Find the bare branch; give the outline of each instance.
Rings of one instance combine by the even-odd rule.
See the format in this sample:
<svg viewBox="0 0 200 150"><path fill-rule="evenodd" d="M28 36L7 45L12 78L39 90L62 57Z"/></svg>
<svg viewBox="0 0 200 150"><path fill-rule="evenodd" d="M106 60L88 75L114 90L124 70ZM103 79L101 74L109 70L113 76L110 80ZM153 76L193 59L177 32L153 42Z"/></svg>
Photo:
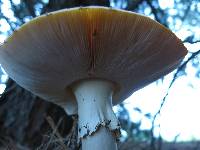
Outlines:
<svg viewBox="0 0 200 150"><path fill-rule="evenodd" d="M166 101L166 99L169 93L170 88L171 88L178 76L178 73L185 68L189 61L190 61L195 58L199 53L200 55L200 50L199 50L196 52L192 53L192 54L183 64L179 66L176 72L173 77L172 81L171 81L166 94L162 100L160 107L156 114L154 116L153 120L155 121L156 118L160 113L163 106Z"/></svg>
<svg viewBox="0 0 200 150"><path fill-rule="evenodd" d="M163 107L166 102L166 99L169 94L169 91L172 86L177 78L180 71L181 71L185 68L188 63L189 62L193 59L198 55L200 54L200 50L199 50L196 52L192 53L192 54L183 64L179 66L176 72L173 77L173 78L170 83L169 88L168 86L167 92L163 98L161 102L161 104L159 108L159 109L154 116L152 121L151 136L152 140L151 138L151 147L155 149L155 142L154 133L153 133L155 125L154 126L155 122L155 121L157 117L160 113Z"/></svg>
<svg viewBox="0 0 200 150"><path fill-rule="evenodd" d="M24 24L22 23L26 23L23 21L23 19L20 14L22 10L22 9L17 8L13 2L14 1L10 0L9 1L11 5L11 8L14 14L14 15L18 20L19 22L20 20L20 24L18 25Z"/></svg>
<svg viewBox="0 0 200 150"><path fill-rule="evenodd" d="M185 43L195 44L199 42L200 42L200 40L192 41L188 41L187 39L182 42Z"/></svg>
<svg viewBox="0 0 200 150"><path fill-rule="evenodd" d="M168 27L168 25L166 19L163 20L164 17L165 19L164 15L165 15L164 11L160 8L156 8L152 3L152 0L146 0L146 2L149 6L151 9L152 13L154 16L156 21L157 21L167 27Z"/></svg>
<svg viewBox="0 0 200 150"><path fill-rule="evenodd" d="M32 17L36 17L35 11L34 8L34 1L32 0L24 0L24 2L26 6L27 9Z"/></svg>
<svg viewBox="0 0 200 150"><path fill-rule="evenodd" d="M133 1L128 1L128 4L126 8L124 9L132 11L138 8L139 5L145 1L143 0L135 0Z"/></svg>
<svg viewBox="0 0 200 150"><path fill-rule="evenodd" d="M156 19L159 23L160 21L160 20L158 16L158 9L157 9L152 5L152 1L150 0L146 0L147 3L151 9L154 16L155 16L155 21Z"/></svg>
<svg viewBox="0 0 200 150"><path fill-rule="evenodd" d="M1 18L5 19L8 24L9 25L12 32L16 31L15 30L15 29L12 24L12 23L9 18L5 16L1 13L0 14L0 18Z"/></svg>

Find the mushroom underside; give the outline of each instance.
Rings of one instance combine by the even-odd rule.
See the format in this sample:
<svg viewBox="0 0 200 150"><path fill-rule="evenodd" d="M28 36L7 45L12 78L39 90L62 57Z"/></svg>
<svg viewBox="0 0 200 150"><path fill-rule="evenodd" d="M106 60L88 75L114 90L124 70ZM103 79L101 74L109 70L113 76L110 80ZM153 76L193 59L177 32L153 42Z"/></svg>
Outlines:
<svg viewBox="0 0 200 150"><path fill-rule="evenodd" d="M68 114L74 114L78 113L79 119L79 136L82 140L84 149L89 149L96 140L100 140L105 136L104 142L109 145L112 150L116 149L115 139L119 134L120 125L112 109L112 106L118 104L128 97L134 92L172 71L180 64L187 51L179 39L170 31L163 26L147 17L130 12L101 7L90 7L88 8L79 8L55 12L35 19L24 25L10 37L7 40L0 48L0 63L11 78L15 80L18 84L35 94L47 100L62 106Z"/></svg>

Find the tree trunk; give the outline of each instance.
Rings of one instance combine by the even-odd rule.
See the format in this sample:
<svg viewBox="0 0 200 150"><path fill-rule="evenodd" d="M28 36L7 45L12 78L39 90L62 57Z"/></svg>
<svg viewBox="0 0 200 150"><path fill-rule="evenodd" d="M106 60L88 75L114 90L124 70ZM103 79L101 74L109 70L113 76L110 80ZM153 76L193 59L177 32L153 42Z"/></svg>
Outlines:
<svg viewBox="0 0 200 150"><path fill-rule="evenodd" d="M19 86L13 81L10 78L7 83L7 87L0 100L1 101L0 110L0 131L1 135L0 140L6 141L11 140L15 143L20 143L29 147L33 147L35 148L41 144L41 141L45 140L44 135L49 133L47 132L52 132L50 125L47 121L47 117L51 117L54 120L55 124L62 118L62 122L59 126L59 132L62 136L66 136L69 132L71 128L73 123L72 118L66 115L63 109L51 103L45 101L27 91Z"/></svg>

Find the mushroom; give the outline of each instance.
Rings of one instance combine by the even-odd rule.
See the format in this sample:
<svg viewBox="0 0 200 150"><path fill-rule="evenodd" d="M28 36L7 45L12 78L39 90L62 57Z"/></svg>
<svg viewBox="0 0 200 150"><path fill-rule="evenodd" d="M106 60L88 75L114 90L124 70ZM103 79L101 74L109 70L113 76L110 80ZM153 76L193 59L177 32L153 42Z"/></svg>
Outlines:
<svg viewBox="0 0 200 150"><path fill-rule="evenodd" d="M68 114L78 114L79 130L79 137L81 140L83 150L113 150L117 149L116 143L116 139L120 134L120 125L111 107L121 102L133 93L170 72L178 66L187 53L186 49L179 39L169 30L157 22L147 17L131 12L111 8L92 6L94 7L82 7L70 9L65 9L40 16L25 24L10 36L0 48L0 62L8 75L20 85L26 89L39 96L64 108Z"/></svg>

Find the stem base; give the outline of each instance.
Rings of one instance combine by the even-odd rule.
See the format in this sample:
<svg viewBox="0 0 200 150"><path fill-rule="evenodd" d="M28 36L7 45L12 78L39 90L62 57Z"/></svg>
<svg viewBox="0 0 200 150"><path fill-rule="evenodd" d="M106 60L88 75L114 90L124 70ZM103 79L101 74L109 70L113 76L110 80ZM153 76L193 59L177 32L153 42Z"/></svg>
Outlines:
<svg viewBox="0 0 200 150"><path fill-rule="evenodd" d="M120 134L120 124L112 109L112 98L114 87L113 83L108 81L100 80L86 80L80 82L73 86L73 90L78 104L78 112L79 134L79 138L81 139L83 147L83 150L88 150L93 149L98 150L102 149L109 150L116 150L116 139ZM106 146L103 149L102 146Z"/></svg>
<svg viewBox="0 0 200 150"><path fill-rule="evenodd" d="M98 131L98 132L92 135L82 139L82 149L85 150L117 150L117 145L115 139L110 131L104 127L101 127Z"/></svg>

